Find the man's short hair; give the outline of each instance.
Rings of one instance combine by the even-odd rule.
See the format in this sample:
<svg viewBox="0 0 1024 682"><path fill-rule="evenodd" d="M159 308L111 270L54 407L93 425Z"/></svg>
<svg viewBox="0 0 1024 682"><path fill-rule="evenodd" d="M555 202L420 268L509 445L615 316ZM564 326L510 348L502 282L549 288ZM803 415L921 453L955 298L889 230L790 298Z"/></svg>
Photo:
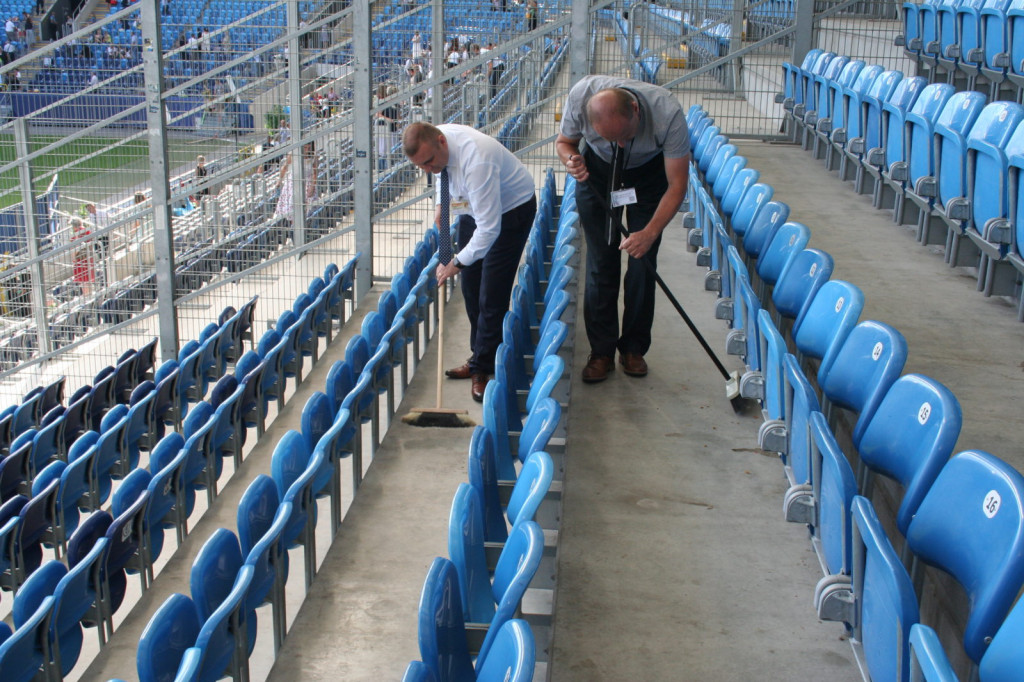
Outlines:
<svg viewBox="0 0 1024 682"><path fill-rule="evenodd" d="M437 144L438 139L444 134L435 126L427 122L419 121L408 124L402 135L403 150L406 156L410 158L416 154L424 143Z"/></svg>

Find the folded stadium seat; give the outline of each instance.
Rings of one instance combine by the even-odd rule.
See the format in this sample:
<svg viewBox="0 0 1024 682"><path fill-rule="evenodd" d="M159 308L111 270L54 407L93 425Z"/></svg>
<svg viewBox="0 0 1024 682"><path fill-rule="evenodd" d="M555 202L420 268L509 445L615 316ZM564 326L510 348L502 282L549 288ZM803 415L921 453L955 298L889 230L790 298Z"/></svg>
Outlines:
<svg viewBox="0 0 1024 682"><path fill-rule="evenodd" d="M1005 217L1008 211L1006 149L1012 141L1014 151L1020 150L1024 144L1024 132L1014 141L1014 132L1024 117L1024 106L1007 102L992 102L984 108L966 136L962 137L954 133L948 134L942 126L936 125L936 137L942 136L941 153L936 156L937 202L932 211L945 223L945 261L951 266L979 266L980 252L973 242L964 238L968 232L982 230L990 219Z"/></svg>
<svg viewBox="0 0 1024 682"><path fill-rule="evenodd" d="M285 635L284 588L287 578L288 565L280 543L281 536L291 513L290 506L280 504L275 484L269 476L260 474L251 483L240 500L237 518L239 543L244 562L253 567L253 579L246 597L246 607L249 623L255 625L257 621L254 614L257 608L267 603L271 604L275 647L275 656ZM251 630L248 636L253 637L255 633Z"/></svg>
<svg viewBox="0 0 1024 682"><path fill-rule="evenodd" d="M882 190L882 174L895 162L903 159L904 147L904 125L906 116L927 86L927 80L922 77L910 77L902 80L888 100L882 102L881 107L879 127L879 139L872 141L865 138L865 146L877 142L873 147L868 146L861 158L855 183L858 193L866 191L865 182L870 176L871 182L870 190L875 208L881 208Z"/></svg>
<svg viewBox="0 0 1024 682"><path fill-rule="evenodd" d="M1013 99L1015 94L1007 78L1010 61L1008 37L1009 25L1008 11L1013 5L1012 0L995 0L984 4L980 16L980 27L984 56L981 66L981 74L990 84L989 94L991 99Z"/></svg>
<svg viewBox="0 0 1024 682"><path fill-rule="evenodd" d="M809 90L806 94L806 101L801 110L800 106L794 107L793 122L796 128L795 133L800 139L803 149L809 149L814 128L817 121L831 116L831 105L834 100L832 87L850 60L849 56L835 56L828 64L823 72L814 75L812 80L808 83Z"/></svg>
<svg viewBox="0 0 1024 682"><path fill-rule="evenodd" d="M862 100L884 69L879 65L869 65L861 69L850 87L843 89L841 96L834 104L833 122L824 155L824 163L827 170L835 170L839 168L848 140L862 136L861 120ZM841 124L834 120L841 117Z"/></svg>
<svg viewBox="0 0 1024 682"><path fill-rule="evenodd" d="M935 20L935 40L922 46L922 61L929 65L933 70L933 80L943 80L951 83L955 81L957 68L961 54L960 23L957 11L962 2L958 0L941 0L935 4L934 16Z"/></svg>
<svg viewBox="0 0 1024 682"><path fill-rule="evenodd" d="M846 113L842 97L843 91L852 87L858 75L865 65L864 60L851 60L846 63L836 77L827 83L824 106L812 117L808 117L804 145L804 149L808 147L807 136L813 135L812 155L816 159L822 158L823 150L828 144L833 130L839 128L845 128L845 117Z"/></svg>
<svg viewBox="0 0 1024 682"><path fill-rule="evenodd" d="M16 552L16 541L22 519L20 515L29 498L23 495L17 495L0 504L0 588L6 591L14 592L17 586L18 566L18 558Z"/></svg>
<svg viewBox="0 0 1024 682"><path fill-rule="evenodd" d="M715 183L727 161L736 155L737 151L737 147L733 144L724 144L719 147L709 165L704 180L709 186L714 186ZM694 176L694 182L700 182L700 180ZM691 191L694 183L691 183Z"/></svg>
<svg viewBox="0 0 1024 682"><path fill-rule="evenodd" d="M971 208L967 203L968 139L1004 145L1024 115L1024 109L1019 104L995 101L985 106L969 129L946 126L941 119L935 123L935 196L931 208L931 220L923 224L920 220L918 240L923 244L947 244L949 240L949 229L962 229L962 224L971 218Z"/></svg>
<svg viewBox="0 0 1024 682"><path fill-rule="evenodd" d="M133 349L129 349L122 354L115 365L115 375L113 391L114 402L120 404L126 404L130 399L131 390L137 385L136 377L136 366L138 359L138 351Z"/></svg>
<svg viewBox="0 0 1024 682"><path fill-rule="evenodd" d="M782 325L783 318L791 320L798 324L819 289L831 276L834 264L832 256L820 250L807 248L796 254L776 281L771 297L775 312L773 317L780 332L786 332Z"/></svg>
<svg viewBox="0 0 1024 682"><path fill-rule="evenodd" d="M554 465L549 454L541 450L533 452L527 459L514 483L500 481L494 452L493 437L486 428L477 425L471 438L468 461L469 482L480 496L483 514L483 534L486 542L503 543L507 537L509 528L524 520L534 520L548 528L557 528L559 514L556 508L547 507L541 512L542 504L550 492L554 471Z"/></svg>
<svg viewBox="0 0 1024 682"><path fill-rule="evenodd" d="M33 495L18 511L20 519L13 536L13 549L9 555L14 557L14 570L9 582L6 575L2 577L13 592L42 562L44 536L48 543L55 531L57 513L56 506L60 483L59 476L44 485L33 487Z"/></svg>
<svg viewBox="0 0 1024 682"><path fill-rule="evenodd" d="M1008 54L1008 67L1007 78L1012 86L1019 92L1024 85L1024 3L1019 0L1012 0L1006 11L1007 21L1006 50Z"/></svg>
<svg viewBox="0 0 1024 682"><path fill-rule="evenodd" d="M1007 221L995 221L987 228L987 239L972 238L982 251L982 266L984 273L978 273L981 280L981 289L986 296L995 295L1013 296L1018 298L1018 321L1024 321L1024 297L1019 294L1019 282L1024 273L1024 259L1021 244L1024 244L1024 223L1018 218L1024 205L1024 193L1020 190L1024 182L1024 154L1019 150L1008 157L1008 182L1009 196Z"/></svg>
<svg viewBox="0 0 1024 682"><path fill-rule="evenodd" d="M449 524L448 546L449 554L458 574L464 616L477 630L486 625L487 631L479 650L479 660L485 660L500 626L519 612L524 594L537 572L544 550L543 532L534 521L524 520L514 526L502 548L493 571L493 583L490 577L484 541L482 504L476 490L469 483L460 483L453 500Z"/></svg>
<svg viewBox="0 0 1024 682"><path fill-rule="evenodd" d="M162 437L167 426L180 429L188 404L184 397L184 392L180 389L181 371L176 361L170 360L161 364L155 375L155 394L152 407L152 422L155 429L154 435L156 440Z"/></svg>
<svg viewBox="0 0 1024 682"><path fill-rule="evenodd" d="M201 400L190 412L184 422L185 447L189 452L184 474L185 480L198 489L206 488L208 500L211 504L217 493L216 485L222 470L222 459L214 443L219 425L220 418L211 404Z"/></svg>
<svg viewBox="0 0 1024 682"><path fill-rule="evenodd" d="M708 139L707 133L698 141L699 147L694 149L694 157L700 177L705 177L708 170L718 150L729 142L729 138L721 134L715 134ZM717 127L713 127L708 130L713 130L717 131Z"/></svg>
<svg viewBox="0 0 1024 682"><path fill-rule="evenodd" d="M790 212L789 204L779 201L769 201L757 214L750 223L742 240L742 254L748 268L748 276L756 271L756 263L774 237L776 233L788 219Z"/></svg>
<svg viewBox="0 0 1024 682"><path fill-rule="evenodd" d="M152 474L151 486L160 485L162 489L151 494L154 506L162 506L163 516L156 519L165 529L175 528L179 547L188 531L187 522L194 508L195 488L185 475L189 460L190 452L183 437L176 433L170 433L157 444L150 456L149 469ZM168 500L172 500L174 504L168 505Z"/></svg>
<svg viewBox="0 0 1024 682"><path fill-rule="evenodd" d="M691 145L691 152L695 169L700 176L707 168L715 152L719 147L728 142L728 138L722 135L718 126L712 125L704 129L699 138L696 138ZM704 169L700 168L703 163Z"/></svg>
<svg viewBox="0 0 1024 682"><path fill-rule="evenodd" d="M202 356L202 349L198 341L191 339L182 346L179 352L177 361L180 369L178 392L184 402L198 402L205 396L206 386L202 374L201 360Z"/></svg>
<svg viewBox="0 0 1024 682"><path fill-rule="evenodd" d="M787 353L783 355L778 381L783 392L783 416L765 421L759 431L759 440L763 448L779 453L789 485L784 497L783 510L787 521L813 525L815 510L812 483L812 439L809 427L811 414L818 412L819 404L813 389L793 355ZM766 358L766 371L774 362L774 358Z"/></svg>
<svg viewBox="0 0 1024 682"><path fill-rule="evenodd" d="M982 658L977 671L982 682L1010 682L1018 677L1024 662L1019 644L1024 636L1024 601L1019 600L1000 626ZM935 631L926 625L916 623L911 630L910 639L911 666L913 679L920 679L924 682L959 682Z"/></svg>
<svg viewBox="0 0 1024 682"><path fill-rule="evenodd" d="M1011 160L1024 155L1024 127L1018 123L1006 140L1005 133L998 140L976 139L974 127L968 137L967 190L966 206L970 217L958 227L950 226L946 246L947 263L951 265L978 265L978 289L988 295L997 291L1003 294L1012 294L1017 283L1013 269L1000 262L1005 259L1013 242L1013 232L1019 213L1021 176Z"/></svg>
<svg viewBox="0 0 1024 682"><path fill-rule="evenodd" d="M975 90L978 77L981 75L981 67L984 57L981 30L981 10L990 0L964 0L956 9L957 16L959 56L957 64L960 81L966 80L965 87L969 90Z"/></svg>
<svg viewBox="0 0 1024 682"><path fill-rule="evenodd" d="M900 482L903 488L903 496L895 517L896 527L904 537L920 503L951 454L960 432L962 417L960 406L952 392L940 383L922 375L909 374L899 378L889 389L863 431L858 449L861 464L859 476L861 494L871 497L875 472Z"/></svg>
<svg viewBox="0 0 1024 682"><path fill-rule="evenodd" d="M980 661L1015 599L1024 579L1024 563L1017 560L1024 550L1024 514L1021 509L1021 501L1024 497L1024 476L999 459L982 451L963 451L949 460L924 498L908 528L907 542L917 561L933 566L948 573L964 587L970 604L963 640L966 655L976 663Z"/></svg>
<svg viewBox="0 0 1024 682"><path fill-rule="evenodd" d="M17 496L27 488L29 480L26 475L32 450L32 442L30 438L19 447L13 448L11 452L0 460L0 502L4 502Z"/></svg>
<svg viewBox="0 0 1024 682"><path fill-rule="evenodd" d="M808 69L801 68L796 77L793 105L791 109L786 107L787 102L783 102L784 109L789 113L791 127L789 131L791 138L796 141L797 130L791 119L802 118L805 110L808 105L813 94L812 87L814 76L823 73L829 64L837 55L833 52L822 52L817 55Z"/></svg>
<svg viewBox="0 0 1024 682"><path fill-rule="evenodd" d="M872 506L865 498L858 496L853 499L851 521L853 538L852 574L849 578L834 576L835 580L818 596L829 599L822 604L830 609L827 614L830 620L842 620L852 631L853 639L858 643L867 672L873 680L910 680L909 632L919 619L919 609L910 578L892 547Z"/></svg>
<svg viewBox="0 0 1024 682"><path fill-rule="evenodd" d="M803 102L803 94L801 77L803 72L810 70L823 51L815 48L808 51L799 66L786 61L782 62L783 76L783 92L776 95L776 102L783 104L785 110L791 112L796 104Z"/></svg>
<svg viewBox="0 0 1024 682"><path fill-rule="evenodd" d="M5 681L16 682L28 682L43 674L43 669L48 653L46 645L48 622L53 609L54 599L51 595L40 599L35 610L19 609L19 617L14 620L14 631L5 623L0 624L0 669Z"/></svg>
<svg viewBox="0 0 1024 682"><path fill-rule="evenodd" d="M116 473L120 479L124 476L120 473L129 469L130 463L128 450L125 446L125 436L129 421L129 409L124 405L117 405L109 411L102 421L100 434L96 444L96 452L88 500L95 510L109 498L112 486L112 475Z"/></svg>
<svg viewBox="0 0 1024 682"><path fill-rule="evenodd" d="M217 528L205 542L193 562L189 580L191 596L205 628L217 612L228 606L231 612L221 616L223 623L207 649L203 665L209 665L211 671L226 671L235 679L245 679L248 674L248 657L255 645L256 633L255 611L249 611L246 607L247 592L251 584L253 568L244 566L238 539L233 532L225 528ZM218 642L214 649L214 641Z"/></svg>
<svg viewBox="0 0 1024 682"><path fill-rule="evenodd" d="M841 180L854 180L854 189L859 193L863 193L863 174L858 175L864 154L870 149L881 145L882 137L882 128L881 124L882 104L892 98L903 78L902 71L885 71L876 78L866 93L860 98L859 119L859 131L856 136L849 127L847 131L847 142L844 148L844 155L840 158L839 175ZM855 117L851 110L850 117Z"/></svg>
<svg viewBox="0 0 1024 682"><path fill-rule="evenodd" d="M37 408L43 397L43 391L41 387L32 394L26 396L20 404L18 404L14 413L11 431L12 437L17 437L22 433L30 429L35 428L38 422Z"/></svg>
<svg viewBox="0 0 1024 682"><path fill-rule="evenodd" d="M883 105L883 114L885 137L882 152L868 152L868 163L878 169L873 196L873 205L877 208L893 209L893 222L903 223L904 198L912 163L915 177L930 175L932 170L923 166L930 165L932 156L930 149L932 123L955 90L948 84L931 84L924 87L911 107L905 111L890 104ZM928 144L929 150L925 153L916 153L912 151L915 145ZM867 169L874 177L876 172Z"/></svg>
<svg viewBox="0 0 1024 682"><path fill-rule="evenodd" d="M790 221L783 224L776 232L772 239L764 248L756 264L756 271L759 285L755 289L762 303L762 307L766 307L770 304L773 288L782 274L797 255L803 251L810 238L810 229L800 223Z"/></svg>
<svg viewBox="0 0 1024 682"><path fill-rule="evenodd" d="M201 661L201 651L194 646L202 625L195 605L189 596L178 593L174 593L164 601L151 618L140 638L137 654L137 672L140 682L166 682L177 678L177 673L186 668L186 661L191 676L185 679L196 679Z"/></svg>
<svg viewBox="0 0 1024 682"><path fill-rule="evenodd" d="M936 115L934 106L917 106L907 117L905 136L906 142L906 171L892 169L894 180L902 183L902 187L892 182L897 194L894 212L894 221L900 224L917 223L918 240L934 231L945 236L945 225L940 219L932 216L932 208L935 203L937 188L936 173L936 126L941 125L946 132L953 131L964 137L970 129L985 106L986 99L983 94L975 92L951 93Z"/></svg>
<svg viewBox="0 0 1024 682"><path fill-rule="evenodd" d="M831 280L824 283L815 294L805 312L795 321L792 334L797 351L797 357L802 366L808 366L807 358L818 359L817 379L820 387L823 378L829 376L833 364L857 322L864 305L864 296L861 290L853 284L840 280Z"/></svg>

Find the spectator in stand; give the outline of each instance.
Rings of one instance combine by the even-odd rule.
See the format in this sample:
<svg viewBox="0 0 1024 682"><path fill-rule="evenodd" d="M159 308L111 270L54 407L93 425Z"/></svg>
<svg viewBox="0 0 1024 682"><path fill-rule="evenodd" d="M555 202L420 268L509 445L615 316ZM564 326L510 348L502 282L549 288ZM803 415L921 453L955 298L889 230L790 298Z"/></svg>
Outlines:
<svg viewBox="0 0 1024 682"><path fill-rule="evenodd" d="M99 79L97 74L94 70L91 74L88 84L90 87L95 86L99 83Z"/></svg>
<svg viewBox="0 0 1024 682"><path fill-rule="evenodd" d="M527 0L525 17L527 21L528 29L530 31L536 30L538 23L538 9L537 0Z"/></svg>
<svg viewBox="0 0 1024 682"><path fill-rule="evenodd" d="M92 202L85 204L85 209L88 215L88 219L91 220L93 227L93 232L102 232L109 224L109 213L104 209L100 209ZM99 258L102 259L109 253L109 234L102 233L97 236L97 245L99 248Z"/></svg>
<svg viewBox="0 0 1024 682"><path fill-rule="evenodd" d="M202 182L208 175L208 171L205 165L206 161L204 155L198 155L196 160L195 177L197 184ZM210 191L208 186L197 191L195 194L200 197L205 196L209 196Z"/></svg>
<svg viewBox="0 0 1024 682"><path fill-rule="evenodd" d="M45 9L44 0L36 0L35 6L36 14L42 15Z"/></svg>
<svg viewBox="0 0 1024 682"><path fill-rule="evenodd" d="M5 29L7 40L15 40L17 37L17 27L15 21L15 17L8 17L5 24Z"/></svg>
<svg viewBox="0 0 1024 682"><path fill-rule="evenodd" d="M422 58L423 46L422 38L420 33L418 30L414 32L411 43L411 57L413 61L418 61Z"/></svg>
<svg viewBox="0 0 1024 682"><path fill-rule="evenodd" d="M72 252L73 281L77 284L80 290L80 294L87 295L92 292L92 284L95 280L95 268L91 245L89 241L90 232L80 218L71 218L71 224L72 232L71 241L82 241L81 245Z"/></svg>
<svg viewBox="0 0 1024 682"><path fill-rule="evenodd" d="M493 99L498 93L501 78L505 68L505 64L503 58L494 49L493 43L488 43L488 52L493 52L493 55L487 64L488 79L490 84L490 98Z"/></svg>
<svg viewBox="0 0 1024 682"><path fill-rule="evenodd" d="M3 48L3 62L5 65L11 63L16 57L16 45L9 39L5 41Z"/></svg>
<svg viewBox="0 0 1024 682"><path fill-rule="evenodd" d="M50 39L52 40L56 40L60 38L60 25L55 12L52 12L49 17Z"/></svg>
<svg viewBox="0 0 1024 682"><path fill-rule="evenodd" d="M11 89L15 90L19 90L21 87L21 77L20 70L15 70L13 74L10 77L10 85Z"/></svg>
<svg viewBox="0 0 1024 682"><path fill-rule="evenodd" d="M30 49L35 42L34 23L30 15L27 12L23 14L23 25L25 36L25 42Z"/></svg>

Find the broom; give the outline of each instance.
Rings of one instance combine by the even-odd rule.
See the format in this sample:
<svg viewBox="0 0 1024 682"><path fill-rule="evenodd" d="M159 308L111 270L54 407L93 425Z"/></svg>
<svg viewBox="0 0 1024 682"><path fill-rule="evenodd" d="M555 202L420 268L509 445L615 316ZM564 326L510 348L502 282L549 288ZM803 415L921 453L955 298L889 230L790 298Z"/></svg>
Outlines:
<svg viewBox="0 0 1024 682"><path fill-rule="evenodd" d="M458 428L473 426L473 422L467 417L468 411L447 408L443 407L443 361L445 304L445 284L439 285L438 294L437 375L435 407L431 408L414 408L402 418L403 422L410 425L424 427ZM445 228L438 230L438 254L440 263L445 266L451 261L453 252L451 241L451 233L449 213L448 179L446 169L441 176L441 219L438 223Z"/></svg>

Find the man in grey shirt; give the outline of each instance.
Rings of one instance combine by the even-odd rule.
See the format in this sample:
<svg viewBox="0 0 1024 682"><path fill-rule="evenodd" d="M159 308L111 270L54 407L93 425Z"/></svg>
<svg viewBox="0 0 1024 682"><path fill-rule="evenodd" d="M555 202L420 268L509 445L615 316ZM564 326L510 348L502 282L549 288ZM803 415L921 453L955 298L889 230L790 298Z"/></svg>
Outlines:
<svg viewBox="0 0 1024 682"><path fill-rule="evenodd" d="M570 89L565 105L555 149L570 175L577 179L577 206L587 243L587 268L584 315L591 353L582 378L587 384L603 381L614 368L614 355L617 348L625 374L642 378L649 372L644 357L650 347L656 280L638 260L643 258L655 265L661 234L681 206L687 191L690 144L685 115L677 98L665 88L630 79L605 76L585 76ZM606 202L615 207L628 207L625 223L631 236L621 240L617 228L609 234ZM617 304L621 271L621 250L630 255L624 282L624 302L620 334ZM613 174L613 159L620 171Z"/></svg>

